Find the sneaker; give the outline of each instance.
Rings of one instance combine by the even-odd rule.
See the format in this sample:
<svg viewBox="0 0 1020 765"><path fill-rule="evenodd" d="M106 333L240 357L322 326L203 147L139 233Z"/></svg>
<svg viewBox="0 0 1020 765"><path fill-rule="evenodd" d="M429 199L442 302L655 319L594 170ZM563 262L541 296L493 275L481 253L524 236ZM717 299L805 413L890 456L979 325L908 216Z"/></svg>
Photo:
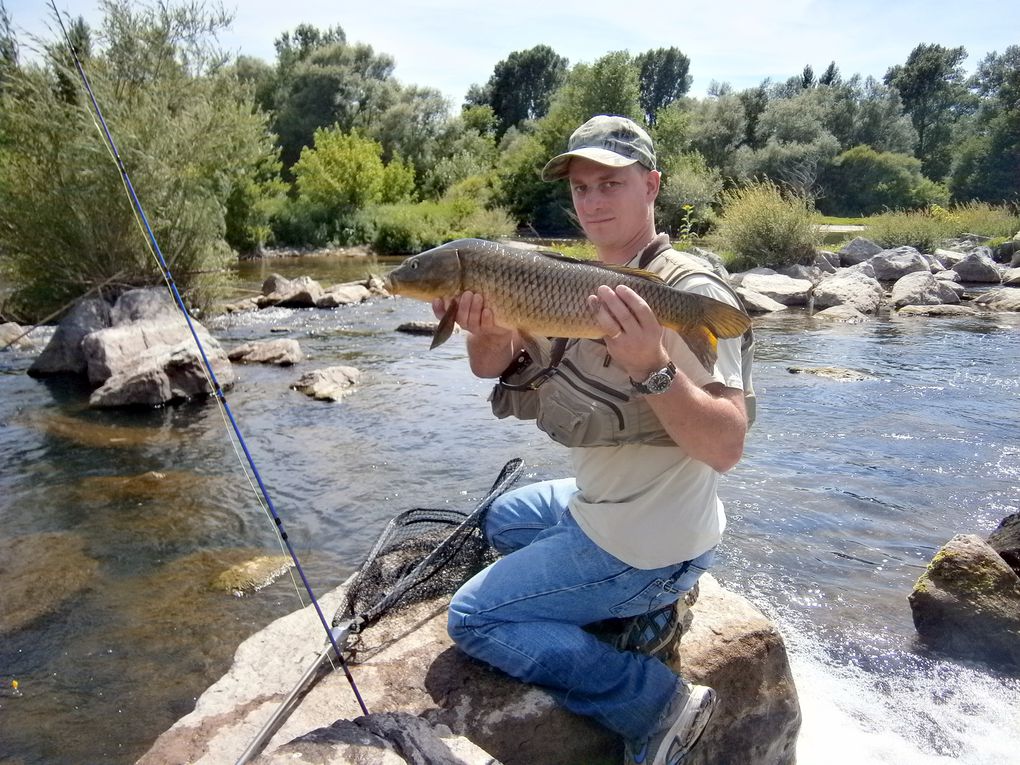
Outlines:
<svg viewBox="0 0 1020 765"><path fill-rule="evenodd" d="M639 615L629 621L615 642L616 648L623 651L633 651L655 657L667 663L674 657L681 632L681 622L676 604L672 604L664 608Z"/></svg>
<svg viewBox="0 0 1020 765"><path fill-rule="evenodd" d="M639 742L627 742L625 749L625 765L680 765L697 743L711 718L717 701L716 693L712 688L688 684L681 680L679 688L660 718L659 723L649 739Z"/></svg>

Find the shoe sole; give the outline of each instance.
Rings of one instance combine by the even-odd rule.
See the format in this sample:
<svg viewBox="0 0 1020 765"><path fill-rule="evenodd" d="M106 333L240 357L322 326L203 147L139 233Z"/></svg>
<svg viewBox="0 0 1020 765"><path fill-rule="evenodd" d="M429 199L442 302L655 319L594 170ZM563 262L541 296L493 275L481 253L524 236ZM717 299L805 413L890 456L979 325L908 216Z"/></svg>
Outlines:
<svg viewBox="0 0 1020 765"><path fill-rule="evenodd" d="M711 687L695 686L682 714L675 720L668 733L674 737L670 745L666 748L664 757L658 756L664 752L662 748L650 765L680 765L699 741L713 715L717 702L717 695Z"/></svg>

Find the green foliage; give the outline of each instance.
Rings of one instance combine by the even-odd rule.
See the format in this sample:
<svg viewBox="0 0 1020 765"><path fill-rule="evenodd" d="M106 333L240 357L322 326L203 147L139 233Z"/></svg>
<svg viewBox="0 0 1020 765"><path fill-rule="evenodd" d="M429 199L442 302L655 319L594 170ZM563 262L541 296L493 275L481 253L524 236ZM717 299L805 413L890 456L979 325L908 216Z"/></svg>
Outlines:
<svg viewBox="0 0 1020 765"><path fill-rule="evenodd" d="M969 233L994 238L1010 238L1020 231L1020 217L1015 210L1008 207L979 202L970 202L965 204L954 206L949 213L955 225L954 235Z"/></svg>
<svg viewBox="0 0 1020 765"><path fill-rule="evenodd" d="M969 108L967 92L964 83L963 62L967 55L964 47L948 48L935 44L920 44L913 49L904 65L897 65L887 71L884 81L898 90L918 136L916 155L921 161L925 175L934 180L942 180L950 171L952 127Z"/></svg>
<svg viewBox="0 0 1020 765"><path fill-rule="evenodd" d="M497 121L496 134L499 138L509 129L527 120L534 120L543 117L548 111L552 96L565 81L568 67L568 60L546 45L538 45L530 49L512 52L508 57L497 64L484 89L479 92L475 105L484 104L490 106Z"/></svg>
<svg viewBox="0 0 1020 765"><path fill-rule="evenodd" d="M684 96L691 86L692 78L689 73L690 59L676 47L651 50L636 57L635 64L639 70L640 102L644 112L644 118L649 125L654 126L659 111Z"/></svg>
<svg viewBox="0 0 1020 765"><path fill-rule="evenodd" d="M821 240L814 223L815 214L811 201L807 198L783 191L781 187L770 181L762 181L724 192L722 198L722 209L716 235L720 251L735 253L735 257L729 265L738 271L760 266L775 267L801 262L813 256Z"/></svg>
<svg viewBox="0 0 1020 765"><path fill-rule="evenodd" d="M742 99L738 96L731 93L724 93L716 97L711 97L693 102L691 110L690 135L693 148L704 157L709 166L719 169L725 175L734 176L733 167L736 149L744 143L748 124Z"/></svg>
<svg viewBox="0 0 1020 765"><path fill-rule="evenodd" d="M406 254L418 252L454 239L474 237L491 238L509 235L514 227L505 211L487 209L465 196L434 201L381 205L365 210L359 217L359 224L363 230L370 233L373 248L381 254Z"/></svg>
<svg viewBox="0 0 1020 765"><path fill-rule="evenodd" d="M882 246L888 248L911 246L922 252L930 253L955 234L958 226L948 213L940 207L934 206L927 209L904 212L891 212L869 217L867 221L867 237Z"/></svg>
<svg viewBox="0 0 1020 765"><path fill-rule="evenodd" d="M819 208L828 213L849 216L867 216L886 210L911 209L925 207L933 203L948 204L946 190L927 179L921 174L921 161L911 156L887 152L878 152L867 146L857 146L839 155L824 175L823 184L829 192L819 201Z"/></svg>
<svg viewBox="0 0 1020 765"><path fill-rule="evenodd" d="M708 167L700 155L692 153L671 160L669 170L664 175L656 205L656 219L660 228L673 236L687 239L704 234L710 229L716 220L715 207L725 186L720 171Z"/></svg>
<svg viewBox="0 0 1020 765"><path fill-rule="evenodd" d="M259 195L250 192L276 160L264 115L253 108L250 90L217 69L221 58L210 41L226 21L195 6L134 9L126 3L106 3L103 34L106 48L94 52L86 64L91 82L156 237L186 298L196 305L211 297L216 274L232 255L224 239L226 211L232 204L238 223L246 217L242 209ZM8 146L0 152L0 249L5 277L16 286L15 304L26 319L42 317L99 284L110 283L111 289L160 283L162 277L135 220L121 180L80 93L64 89L75 75L64 67L64 53L54 45L49 61L17 69L0 103L0 132Z"/></svg>

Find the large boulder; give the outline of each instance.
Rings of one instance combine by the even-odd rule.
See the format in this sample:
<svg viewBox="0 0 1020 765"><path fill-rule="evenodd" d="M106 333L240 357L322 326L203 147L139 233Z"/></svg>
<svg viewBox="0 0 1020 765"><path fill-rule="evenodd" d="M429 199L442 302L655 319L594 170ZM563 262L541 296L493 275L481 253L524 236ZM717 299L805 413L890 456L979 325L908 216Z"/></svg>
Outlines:
<svg viewBox="0 0 1020 765"><path fill-rule="evenodd" d="M178 315L162 320L140 320L96 331L83 338L81 345L86 361L86 369L89 382L94 386L101 385L115 375L131 374L142 361L146 353L172 347L194 345L194 340L188 327ZM214 356L226 358L218 343L200 323L192 321L202 345Z"/></svg>
<svg viewBox="0 0 1020 765"><path fill-rule="evenodd" d="M1015 513L1006 517L988 537L987 542L1019 576L1020 574L1020 513Z"/></svg>
<svg viewBox="0 0 1020 765"><path fill-rule="evenodd" d="M789 276L771 271L759 269L741 274L739 279L740 287L758 293L786 306L795 306L806 305L813 283L806 279L796 279Z"/></svg>
<svg viewBox="0 0 1020 765"><path fill-rule="evenodd" d="M990 545L975 535L956 535L934 556L926 571L918 580L909 598L914 624L921 638L931 646L956 656L987 661L994 664L1020 668L1020 577Z"/></svg>
<svg viewBox="0 0 1020 765"><path fill-rule="evenodd" d="M856 237L850 242L838 251L842 265L847 266L855 265L865 261L882 251L882 247L870 240L863 237Z"/></svg>
<svg viewBox="0 0 1020 765"><path fill-rule="evenodd" d="M875 279L859 271L844 269L825 279L815 286L813 293L814 305L815 309L823 309L839 305L848 305L866 314L876 312L881 304L884 294L881 284Z"/></svg>
<svg viewBox="0 0 1020 765"><path fill-rule="evenodd" d="M4 323L0 323L0 351L6 350L10 348L17 350L27 350L33 348L35 344L31 335L30 336L31 327L24 327L14 322L8 322Z"/></svg>
<svg viewBox="0 0 1020 765"><path fill-rule="evenodd" d="M906 246L893 249L885 250L873 256L870 260L876 280L888 282L895 281L908 274L916 272L931 273L931 265L929 260L913 247Z"/></svg>
<svg viewBox="0 0 1020 765"><path fill-rule="evenodd" d="M997 289L991 290L981 295L973 301L974 303L990 310L996 311L1013 312L1020 312L1020 289L1013 287L1003 287Z"/></svg>
<svg viewBox="0 0 1020 765"><path fill-rule="evenodd" d="M62 319L46 347L29 368L28 374L35 377L40 377L64 374L81 375L87 371L87 361L81 346L84 338L92 332L109 327L111 323L111 310L109 304L100 299L85 299L75 303L66 316Z"/></svg>
<svg viewBox="0 0 1020 765"><path fill-rule="evenodd" d="M175 345L160 345L154 346L127 360L121 369L113 374L89 396L89 405L94 408L151 407L209 396L215 392L201 357L193 341L189 339ZM233 384L235 377L229 361L219 345L210 343L205 345L206 357L221 388L226 389Z"/></svg>
<svg viewBox="0 0 1020 765"><path fill-rule="evenodd" d="M894 307L899 308L909 305L920 305L927 306L960 303L960 297L954 288L945 280L938 279L930 272L926 270L909 273L897 280L892 289L890 300Z"/></svg>
<svg viewBox="0 0 1020 765"><path fill-rule="evenodd" d="M446 600L423 603L388 615L361 634L351 672L371 713L403 713L421 718L435 728L463 736L506 765L549 763L585 765L622 760L622 741L592 720L570 714L541 689L516 681L463 655L453 646L446 632ZM801 716L783 641L775 626L745 599L720 587L711 576L701 578L701 595L692 609L691 625L680 644L679 660L688 679L713 685L721 701L691 763L753 762L757 765L792 765ZM165 732L139 761L140 765L183 761L199 765L234 761L322 650L324 639L314 611L310 607L281 618L240 645L231 670L199 697L194 711ZM360 717L362 713L342 672L333 672L313 686L265 748L267 757L307 735ZM320 599L327 614L340 601L336 590ZM306 762L327 762L305 750Z"/></svg>
<svg viewBox="0 0 1020 765"><path fill-rule="evenodd" d="M1002 277L1002 273L990 256L980 252L972 252L954 265L951 268L958 273L962 282L969 283L985 283L1000 284Z"/></svg>

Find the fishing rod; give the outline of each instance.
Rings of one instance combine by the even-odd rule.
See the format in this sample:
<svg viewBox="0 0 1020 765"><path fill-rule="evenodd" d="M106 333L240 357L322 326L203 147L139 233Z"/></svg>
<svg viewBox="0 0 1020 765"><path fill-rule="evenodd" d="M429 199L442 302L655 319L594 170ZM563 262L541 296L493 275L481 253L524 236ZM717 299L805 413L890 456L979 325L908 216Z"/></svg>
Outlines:
<svg viewBox="0 0 1020 765"><path fill-rule="evenodd" d="M328 639L332 651L336 656L364 715L369 713L341 650L340 643L345 641L341 630L334 630L327 621L272 500L218 380L161 250L138 197L80 60L54 1L49 1L80 79L94 111L93 120L98 120L97 127L118 169L134 214L146 236L147 243L159 266L161 274L186 322L200 356L215 398L219 403L242 450L264 500L282 545L286 548Z"/></svg>

